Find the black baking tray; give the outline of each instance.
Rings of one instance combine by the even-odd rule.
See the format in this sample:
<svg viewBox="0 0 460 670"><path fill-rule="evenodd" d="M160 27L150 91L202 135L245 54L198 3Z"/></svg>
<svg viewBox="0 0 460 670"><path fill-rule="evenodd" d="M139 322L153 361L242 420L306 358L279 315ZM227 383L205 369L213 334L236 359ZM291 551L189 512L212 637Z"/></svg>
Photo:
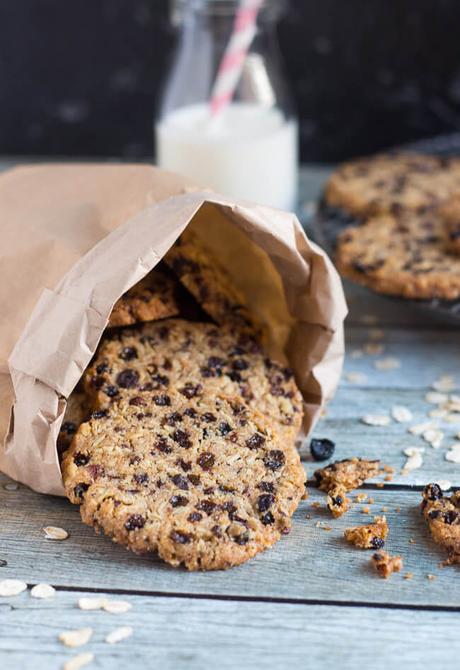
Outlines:
<svg viewBox="0 0 460 670"><path fill-rule="evenodd" d="M310 225L313 229L315 238L332 257L334 257L338 235L349 225L359 225L360 223L356 218L342 210L329 206L323 199L319 202L317 210ZM422 140L394 148L384 153L410 152L427 154L445 157L460 157L460 133L455 133ZM425 300L420 300L391 296L367 289L393 302L413 305L434 317L441 318L452 324L460 325L460 299L449 301L439 299Z"/></svg>

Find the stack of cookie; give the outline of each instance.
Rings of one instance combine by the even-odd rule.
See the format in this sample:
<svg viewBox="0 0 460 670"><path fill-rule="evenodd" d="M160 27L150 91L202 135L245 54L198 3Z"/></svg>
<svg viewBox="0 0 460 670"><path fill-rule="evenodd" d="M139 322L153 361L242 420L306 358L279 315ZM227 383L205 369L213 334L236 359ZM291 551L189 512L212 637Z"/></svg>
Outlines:
<svg viewBox="0 0 460 670"><path fill-rule="evenodd" d="M77 390L70 397L59 440L64 486L70 501L80 505L81 519L136 552L155 552L172 565L184 564L190 570L225 568L239 564L271 545L290 529L291 517L304 493L305 475L294 443L302 421L302 399L290 369L266 356L260 343L261 331L224 270L193 235L186 231L157 268L119 300L114 308L105 335Z"/></svg>
<svg viewBox="0 0 460 670"><path fill-rule="evenodd" d="M346 213L356 219L356 224L345 228L338 240L336 258L337 266L343 275L382 293L417 299L438 298L448 300L458 299L460 294L460 160L413 154L391 154L357 160L341 166L330 178L325 191L325 203Z"/></svg>

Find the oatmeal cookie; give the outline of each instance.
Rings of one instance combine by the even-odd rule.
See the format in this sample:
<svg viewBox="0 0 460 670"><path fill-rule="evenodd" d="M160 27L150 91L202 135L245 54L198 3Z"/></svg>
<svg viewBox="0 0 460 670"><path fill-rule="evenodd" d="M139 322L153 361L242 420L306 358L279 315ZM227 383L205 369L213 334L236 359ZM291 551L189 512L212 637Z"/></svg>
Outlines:
<svg viewBox="0 0 460 670"><path fill-rule="evenodd" d="M443 223L437 215L406 214L397 218L392 216L380 216L369 219L365 224L355 227L348 227L339 237L336 256L336 264L342 275L382 293L418 299L430 299L437 298L451 300L460 297L460 258L447 254L445 249L446 237Z"/></svg>
<svg viewBox="0 0 460 670"><path fill-rule="evenodd" d="M58 453L61 454L69 447L71 442L81 423L87 420L91 412L90 407L90 402L88 397L84 390L78 385L67 399L67 405L64 417L57 440L57 445Z"/></svg>
<svg viewBox="0 0 460 670"><path fill-rule="evenodd" d="M154 269L139 282L126 292L115 304L109 318L108 328L131 325L138 323L158 320L179 315L179 308L176 297L176 280L160 270Z"/></svg>
<svg viewBox="0 0 460 670"><path fill-rule="evenodd" d="M259 413L250 409L237 398L216 395L188 398L177 392L165 389L124 398L106 410L95 412L89 422L82 424L64 458L62 467L65 490L72 503L79 504L83 521L136 552L156 552L166 561L175 566L183 564L190 570L227 568L244 562L273 544L290 529L291 517L304 493L305 474L294 445L278 439L270 423Z"/></svg>
<svg viewBox="0 0 460 670"><path fill-rule="evenodd" d="M421 507L423 515L428 524L430 531L435 542L447 550L448 557L444 564L460 564L460 491L455 492L450 497L444 496L440 486L432 482L424 489Z"/></svg>
<svg viewBox="0 0 460 670"><path fill-rule="evenodd" d="M443 205L440 208L438 212L439 216L445 227L446 239L446 247L449 252L460 256L460 195L456 195L451 198Z"/></svg>
<svg viewBox="0 0 460 670"><path fill-rule="evenodd" d="M340 208L360 218L383 213L397 214L403 209L415 212L436 207L450 197L457 189L460 176L460 160L416 154L398 154L373 156L348 162L338 168L330 178L325 190L325 200L328 205Z"/></svg>
<svg viewBox="0 0 460 670"><path fill-rule="evenodd" d="M359 487L368 479L377 476L379 473L380 460L371 461L355 457L355 458L337 461L321 469L315 470L314 475L318 487L322 490L328 493L327 505L334 517L340 517L349 507L350 502L345 493Z"/></svg>
<svg viewBox="0 0 460 670"><path fill-rule="evenodd" d="M401 556L391 556L385 550L374 554L371 559L372 566L378 571L379 576L386 579L394 572L400 572L403 566L403 562Z"/></svg>
<svg viewBox="0 0 460 670"><path fill-rule="evenodd" d="M373 523L346 529L344 533L345 539L359 548L366 549L381 549L384 545L389 530L385 516L376 516Z"/></svg>
<svg viewBox="0 0 460 670"><path fill-rule="evenodd" d="M164 260L185 287L194 297L205 311L219 324L230 324L241 330L255 334L260 333L261 329L255 322L247 307L244 295L236 289L226 271L212 254L204 248L202 244L194 234L186 230L166 255Z"/></svg>
<svg viewBox="0 0 460 670"><path fill-rule="evenodd" d="M249 405L275 421L285 435L294 438L298 433L302 418L302 399L291 370L265 356L259 344L247 334L242 334L230 325L217 327L213 324L191 323L179 319L142 325L138 331L127 330L106 339L100 347L96 357L84 376L85 389L93 397L96 408L105 408L121 396L152 390L165 390L175 388L188 398L211 392L241 396Z"/></svg>

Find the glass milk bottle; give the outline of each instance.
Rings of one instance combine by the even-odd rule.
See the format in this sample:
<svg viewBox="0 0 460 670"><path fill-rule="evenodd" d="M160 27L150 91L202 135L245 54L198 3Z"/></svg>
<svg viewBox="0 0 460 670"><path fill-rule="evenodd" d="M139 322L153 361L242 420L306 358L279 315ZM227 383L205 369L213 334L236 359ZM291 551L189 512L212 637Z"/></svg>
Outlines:
<svg viewBox="0 0 460 670"><path fill-rule="evenodd" d="M155 127L158 166L190 177L194 182L229 196L246 199L285 210L292 210L296 207L297 187L297 163L298 127L287 85L282 71L275 27L283 5L282 0L251 1L259 5L257 14L253 9L252 33L243 50L229 52L229 43L241 46L240 33L234 39L238 28L246 30L248 13L241 15L241 7L252 2L232 0L174 0L172 6L172 21L180 30L180 36L165 86ZM216 81L217 75L221 72L224 53L226 57L224 62L232 71ZM225 88L225 76L235 81Z"/></svg>

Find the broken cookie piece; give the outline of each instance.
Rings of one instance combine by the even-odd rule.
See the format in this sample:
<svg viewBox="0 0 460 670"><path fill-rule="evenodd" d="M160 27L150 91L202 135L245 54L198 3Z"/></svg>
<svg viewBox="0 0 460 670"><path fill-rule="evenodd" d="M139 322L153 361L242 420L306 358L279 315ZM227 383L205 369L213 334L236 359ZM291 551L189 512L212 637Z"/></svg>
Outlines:
<svg viewBox="0 0 460 670"><path fill-rule="evenodd" d="M378 572L379 576L386 579L394 572L400 572L403 566L403 562L401 556L391 556L385 551L381 551L374 554L371 559L371 563Z"/></svg>
<svg viewBox="0 0 460 670"><path fill-rule="evenodd" d="M334 518L338 518L342 515L348 510L350 501L346 496L346 490L342 485L337 485L330 489L328 493L327 500L327 506Z"/></svg>
<svg viewBox="0 0 460 670"><path fill-rule="evenodd" d="M359 548L366 549L381 549L384 545L389 531L387 522L385 516L376 516L373 523L346 529L344 533L345 539Z"/></svg>
<svg viewBox="0 0 460 670"><path fill-rule="evenodd" d="M349 501L345 494L349 491L361 486L366 480L379 474L379 470L380 460L371 461L355 457L355 458L337 461L324 468L315 471L314 475L319 488L328 493L327 505L334 517L339 517L349 508Z"/></svg>
<svg viewBox="0 0 460 670"><path fill-rule="evenodd" d="M447 550L448 556L443 565L460 564L460 491L455 492L450 496L444 496L439 484L431 483L425 487L423 494L423 500L421 504L422 514L427 522L432 536L435 542Z"/></svg>

